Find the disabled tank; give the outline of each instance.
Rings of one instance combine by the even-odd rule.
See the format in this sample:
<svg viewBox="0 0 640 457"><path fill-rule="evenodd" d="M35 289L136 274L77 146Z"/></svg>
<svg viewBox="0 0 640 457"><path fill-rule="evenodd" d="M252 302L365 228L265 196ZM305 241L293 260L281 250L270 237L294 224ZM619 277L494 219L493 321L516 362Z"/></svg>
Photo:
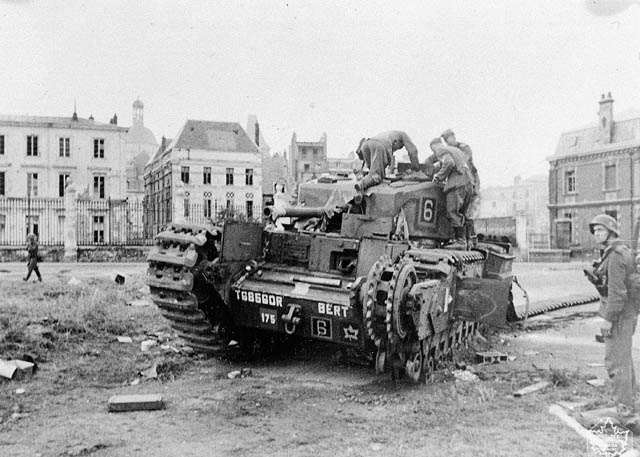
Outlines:
<svg viewBox="0 0 640 457"><path fill-rule="evenodd" d="M158 235L148 257L148 283L153 301L178 333L194 349L206 352L219 352L233 339L246 347L271 337L302 338L325 341L369 355L378 373L390 371L395 375L405 373L412 380L430 379L438 363L476 332L480 324L504 326L511 298L513 257L501 246L483 242L464 250L447 247L453 232L446 217L442 185L429 182L401 179L384 182L367 190L360 204L354 204L354 180L327 177L299 186L297 206L264 207L264 223L227 221L220 227L171 225Z"/></svg>

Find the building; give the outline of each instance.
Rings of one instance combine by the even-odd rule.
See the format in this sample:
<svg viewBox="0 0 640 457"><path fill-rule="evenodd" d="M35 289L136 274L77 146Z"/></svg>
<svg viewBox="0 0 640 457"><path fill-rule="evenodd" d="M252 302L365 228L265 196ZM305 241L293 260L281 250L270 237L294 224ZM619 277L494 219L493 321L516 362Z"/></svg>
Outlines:
<svg viewBox="0 0 640 457"><path fill-rule="evenodd" d="M125 179L126 159L123 149L123 141L128 129L115 125L113 119L107 124L96 122L91 115L88 119L80 118L75 113L70 117L16 116L0 116L0 197L27 198L49 198L64 197L65 182L71 178L82 196L99 199L112 198L124 198L126 194L126 183Z"/></svg>
<svg viewBox="0 0 640 457"><path fill-rule="evenodd" d="M481 188L480 197L476 218L494 218L524 216L526 223L526 233L549 234L549 222L547 205L548 201L548 182L546 176L540 175L523 179L519 176L515 177L512 186L496 186Z"/></svg>
<svg viewBox="0 0 640 457"><path fill-rule="evenodd" d="M293 181L300 183L313 179L328 171L327 154L327 136L324 132L318 142L304 142L298 141L295 131L292 136L290 152L289 153L289 168Z"/></svg>
<svg viewBox="0 0 640 457"><path fill-rule="evenodd" d="M597 214L605 213L614 217L620 222L622 239L630 239L634 221L640 214L640 117L614 119L612 93L600 97L597 124L591 126L561 133L554 155L548 158L550 164L549 179L549 209L552 246L563 249L590 250L597 248L588 229L588 222Z"/></svg>
<svg viewBox="0 0 640 457"><path fill-rule="evenodd" d="M354 151L350 151L346 158L327 158L327 165L329 172L333 173L338 172L348 172L357 171L361 169L363 165L362 160L358 159Z"/></svg>
<svg viewBox="0 0 640 457"><path fill-rule="evenodd" d="M124 150L126 157L127 166L126 173L126 186L128 197L141 198L144 196L144 168L151 156L155 153L159 146L152 131L144 126L144 104L140 99L136 99L133 103L133 109L132 124L124 138ZM117 115L113 117L117 121Z"/></svg>
<svg viewBox="0 0 640 457"><path fill-rule="evenodd" d="M258 217L262 200L262 154L254 141L238 123L191 120L187 120L174 139L170 141L163 140L160 147L145 167L145 199L147 206L147 227L155 234L167 223L181 219L191 223L203 223L209 220L214 220L224 211L233 211L249 218Z"/></svg>

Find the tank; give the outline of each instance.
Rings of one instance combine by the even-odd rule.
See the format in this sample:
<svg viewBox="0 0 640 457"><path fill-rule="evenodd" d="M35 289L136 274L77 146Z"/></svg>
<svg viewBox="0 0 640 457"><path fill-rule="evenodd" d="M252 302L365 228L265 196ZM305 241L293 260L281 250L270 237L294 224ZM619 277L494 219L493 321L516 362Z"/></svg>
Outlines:
<svg viewBox="0 0 640 457"><path fill-rule="evenodd" d="M171 225L158 235L148 257L148 278L152 299L180 336L197 351L218 352L233 340L248 348L268 338L303 338L324 341L368 355L378 373L391 372L395 377L404 374L414 381L430 379L438 363L450 356L454 348L465 343L481 324L500 326L505 324L511 295L513 258L504 247L482 242L468 251L447 247L453 232L446 217L442 186L428 181L390 180L368 189L360 205L354 203L354 180L329 177L300 185L297 206L265 207L263 223L227 221L220 227Z"/></svg>

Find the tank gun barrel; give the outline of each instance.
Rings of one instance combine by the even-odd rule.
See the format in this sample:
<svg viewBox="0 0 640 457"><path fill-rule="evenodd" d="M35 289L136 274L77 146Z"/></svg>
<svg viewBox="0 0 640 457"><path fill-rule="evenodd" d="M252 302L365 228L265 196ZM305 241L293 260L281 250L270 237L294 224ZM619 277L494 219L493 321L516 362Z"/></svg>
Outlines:
<svg viewBox="0 0 640 457"><path fill-rule="evenodd" d="M314 217L320 217L324 214L325 208L323 207L291 207L279 208L272 206L265 206L263 212L264 216L274 220L280 217L301 217L305 218Z"/></svg>

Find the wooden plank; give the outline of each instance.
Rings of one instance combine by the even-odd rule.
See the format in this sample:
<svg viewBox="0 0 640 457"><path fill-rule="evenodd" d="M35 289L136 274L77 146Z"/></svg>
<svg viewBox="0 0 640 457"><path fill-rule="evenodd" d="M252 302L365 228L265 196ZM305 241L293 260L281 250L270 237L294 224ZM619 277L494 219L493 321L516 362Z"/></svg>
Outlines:
<svg viewBox="0 0 640 457"><path fill-rule="evenodd" d="M109 398L108 403L108 408L110 412L121 412L145 410L155 410L162 409L164 405L161 395L157 394L147 394L145 395L115 395Z"/></svg>

